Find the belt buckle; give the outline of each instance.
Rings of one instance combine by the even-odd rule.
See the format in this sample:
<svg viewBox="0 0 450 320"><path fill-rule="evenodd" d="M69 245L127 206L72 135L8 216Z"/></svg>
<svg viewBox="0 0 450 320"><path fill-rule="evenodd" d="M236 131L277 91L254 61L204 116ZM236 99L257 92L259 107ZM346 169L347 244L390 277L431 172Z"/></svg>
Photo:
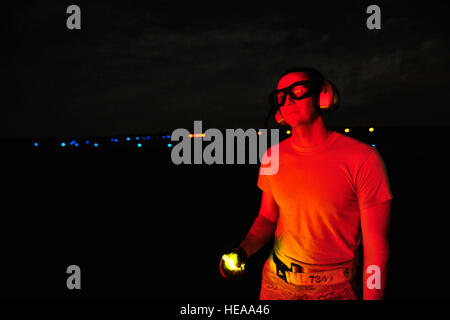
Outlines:
<svg viewBox="0 0 450 320"><path fill-rule="evenodd" d="M286 271L297 273L301 273L303 272L303 268L301 266L294 263L291 263L291 268L290 268L286 265L277 257L275 253L274 253L272 257L273 262L274 261L276 268L276 273L278 277L279 277L287 283Z"/></svg>
<svg viewBox="0 0 450 320"><path fill-rule="evenodd" d="M289 271L289 267L288 269L287 266L283 264L281 267L277 264L276 263L276 268L277 276L279 277L286 282L287 282L286 273L284 272Z"/></svg>
<svg viewBox="0 0 450 320"><path fill-rule="evenodd" d="M285 272L291 270L283 263L282 263L276 255L277 254L273 253L272 258L273 261L276 267L276 272L277 276L286 282L287 282L287 280Z"/></svg>
<svg viewBox="0 0 450 320"><path fill-rule="evenodd" d="M285 275L285 270L280 270L277 266L277 276L286 282L287 282L286 273Z"/></svg>
<svg viewBox="0 0 450 320"><path fill-rule="evenodd" d="M278 277L279 277L287 283L286 271L292 272L295 273L303 273L303 268L300 266L294 263L291 263L291 268L288 268L286 265L282 264L280 268L278 264L276 264L276 269Z"/></svg>
<svg viewBox="0 0 450 320"><path fill-rule="evenodd" d="M296 273L303 273L303 267L300 266L300 265L293 263L291 263L291 272Z"/></svg>

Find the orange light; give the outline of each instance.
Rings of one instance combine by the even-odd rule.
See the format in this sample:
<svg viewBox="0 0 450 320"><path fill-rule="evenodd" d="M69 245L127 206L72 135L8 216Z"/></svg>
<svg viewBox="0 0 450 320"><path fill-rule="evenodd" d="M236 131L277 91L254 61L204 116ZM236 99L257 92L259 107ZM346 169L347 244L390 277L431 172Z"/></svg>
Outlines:
<svg viewBox="0 0 450 320"><path fill-rule="evenodd" d="M198 138L205 137L205 135L203 132L202 134L198 133L196 134L189 134L190 138Z"/></svg>
<svg viewBox="0 0 450 320"><path fill-rule="evenodd" d="M258 131L258 135L261 135L262 132L260 131Z"/></svg>
<svg viewBox="0 0 450 320"><path fill-rule="evenodd" d="M344 131L345 132L347 133L351 131L350 130L349 128L345 128Z"/></svg>

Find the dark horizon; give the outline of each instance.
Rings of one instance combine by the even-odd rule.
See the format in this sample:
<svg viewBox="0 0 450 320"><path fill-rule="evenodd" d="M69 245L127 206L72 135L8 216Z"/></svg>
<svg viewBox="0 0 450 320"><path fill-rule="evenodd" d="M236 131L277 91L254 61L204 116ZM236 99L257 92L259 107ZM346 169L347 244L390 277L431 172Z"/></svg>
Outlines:
<svg viewBox="0 0 450 320"><path fill-rule="evenodd" d="M134 137L157 136L170 135L176 128L168 130L162 130L150 132L131 132L120 134L90 135L65 135L60 136L52 135L45 135L6 137L0 137L0 143L5 142L10 142L46 140L78 139L93 138L104 139ZM445 135L437 136L435 134L436 132L443 133L450 132L450 124L434 125L420 124L416 125L401 124L397 125L375 126L372 125L362 126L333 126L327 125L328 129L343 132L345 128L360 132L367 131L371 126L380 131L400 132L404 130L421 130L421 135L433 137L438 141L442 139L447 139ZM220 128L214 127L207 127L203 126L204 131L210 129L217 129L223 132L227 129L233 129L231 130L242 129L245 131L249 129L256 129L254 130L265 129L263 126L241 128L235 127ZM268 130L273 129L279 129L282 133L292 128L288 127L283 127L276 124L269 126ZM185 127L189 132L194 133L193 125ZM416 131L408 131L411 132L418 132Z"/></svg>
<svg viewBox="0 0 450 320"><path fill-rule="evenodd" d="M334 2L315 4L248 3L236 5L218 4L208 6L158 1L150 3L131 1L124 3L117 1L77 2L81 9L81 30L67 30L66 25L68 2L52 1L9 4L8 15L2 22L5 32L6 61L9 87L4 98L0 127L0 138L76 136L108 136L165 131L175 128L191 128L194 120L202 120L206 126L213 128L257 128L261 126L268 110L267 95L276 85L279 75L292 66L313 66L336 84L341 94L341 109L325 117L329 126L387 126L450 125L449 109L443 101L450 101L449 92L443 86L450 81L445 4L430 2L425 6L414 4L378 2L381 10L381 30L366 29L367 7L372 3L365 1Z"/></svg>

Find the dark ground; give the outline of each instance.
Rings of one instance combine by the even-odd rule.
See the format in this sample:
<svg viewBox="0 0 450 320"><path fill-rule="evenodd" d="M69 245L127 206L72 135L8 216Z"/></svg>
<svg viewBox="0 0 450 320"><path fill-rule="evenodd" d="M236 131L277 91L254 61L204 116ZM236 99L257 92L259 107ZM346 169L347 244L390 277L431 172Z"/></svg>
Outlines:
<svg viewBox="0 0 450 320"><path fill-rule="evenodd" d="M259 211L260 190L256 187L258 165L173 165L170 160L170 150L162 140L157 148L92 149L88 152L60 152L55 141L47 141L46 152L32 147L32 139L19 141L3 141L3 180L1 227L2 256L0 293L2 298L61 299L107 299L111 298L191 301L196 300L257 300L262 266L270 251L269 245L250 260L247 277L239 281L228 281L221 278L218 267L221 254L239 244ZM395 128L378 128L374 135L366 134L366 128L352 130L353 137L375 144L386 162L394 196L391 231L391 273L386 298L391 300L428 299L450 299L448 278L441 271L448 252L448 151L447 147L448 127L399 127ZM82 273L82 291L69 291L66 287L66 268L72 264L80 265Z"/></svg>

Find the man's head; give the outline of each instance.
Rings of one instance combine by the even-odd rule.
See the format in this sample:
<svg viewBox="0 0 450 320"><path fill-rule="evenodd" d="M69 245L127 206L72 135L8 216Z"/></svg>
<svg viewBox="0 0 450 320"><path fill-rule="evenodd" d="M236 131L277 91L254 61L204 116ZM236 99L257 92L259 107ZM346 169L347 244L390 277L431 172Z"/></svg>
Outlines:
<svg viewBox="0 0 450 320"><path fill-rule="evenodd" d="M324 80L323 76L316 70L309 68L295 68L287 71L282 75L278 83L277 87L272 96L273 101L278 108L285 121L292 127L308 124L312 123L317 117L321 116L321 111L318 104L320 92L322 91Z"/></svg>

